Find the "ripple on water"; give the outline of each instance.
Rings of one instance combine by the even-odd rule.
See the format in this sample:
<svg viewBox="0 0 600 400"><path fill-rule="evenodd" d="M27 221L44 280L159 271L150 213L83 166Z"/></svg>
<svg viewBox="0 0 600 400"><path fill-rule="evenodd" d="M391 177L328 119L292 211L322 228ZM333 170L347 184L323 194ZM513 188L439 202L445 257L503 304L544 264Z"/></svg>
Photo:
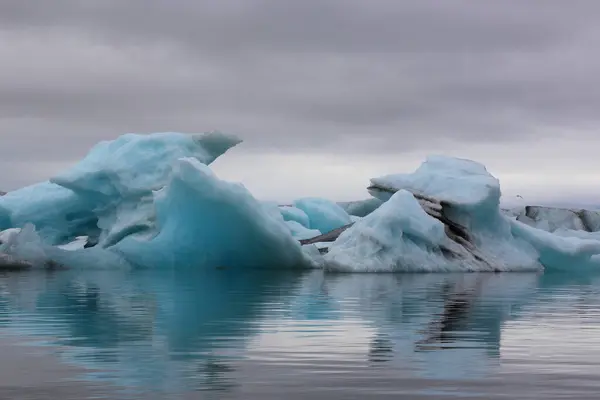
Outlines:
<svg viewBox="0 0 600 400"><path fill-rule="evenodd" d="M88 271L64 271L52 274L24 273L0 275L0 325L5 333L27 340L29 351L42 351L60 359L74 378L121 389L134 396L182 393L217 392L220 398L366 398L432 398L447 397L514 398L583 398L598 391L600 364L600 279L595 276L520 274L327 275L319 271L299 273L208 271Z"/></svg>

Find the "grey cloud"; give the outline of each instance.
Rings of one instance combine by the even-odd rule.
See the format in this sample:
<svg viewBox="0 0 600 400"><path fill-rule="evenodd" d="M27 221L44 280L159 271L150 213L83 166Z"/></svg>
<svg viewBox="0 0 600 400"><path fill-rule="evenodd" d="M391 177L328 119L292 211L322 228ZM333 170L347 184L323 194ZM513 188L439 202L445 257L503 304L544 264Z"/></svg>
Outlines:
<svg viewBox="0 0 600 400"><path fill-rule="evenodd" d="M205 50L211 49L220 53L244 50L248 45L253 50L327 52L427 52L486 51L497 49L529 48L553 42L569 29L569 24L559 23L571 14L570 9L554 0L539 2L507 1L500 3L493 1L474 2L462 0L442 3L430 0L412 1L377 0L370 2L359 0L311 0L300 2L269 0L235 0L192 2L185 0L132 0L125 2L115 0L82 2L74 0L58 0L44 5L33 3L8 3L0 7L1 22L18 26L66 26L94 30L97 35L114 35L120 40L171 40Z"/></svg>
<svg viewBox="0 0 600 400"><path fill-rule="evenodd" d="M5 163L26 157L53 162L80 157L93 143L126 132L224 130L244 136L247 151L377 153L395 153L428 147L432 140L464 142L518 141L538 133L540 127L570 130L597 127L600 102L598 70L600 58L595 54L600 34L596 21L600 8L598 1L530 0L455 0L447 2L428 0L309 0L305 1L249 0L188 1L184 0L110 0L96 1L54 0L50 2L0 1L0 156Z"/></svg>

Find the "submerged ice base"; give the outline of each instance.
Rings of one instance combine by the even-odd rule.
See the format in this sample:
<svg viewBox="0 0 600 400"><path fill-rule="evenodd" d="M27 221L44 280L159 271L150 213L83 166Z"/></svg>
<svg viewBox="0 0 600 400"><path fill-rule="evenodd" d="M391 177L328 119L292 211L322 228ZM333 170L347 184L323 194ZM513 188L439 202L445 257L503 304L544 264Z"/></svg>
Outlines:
<svg viewBox="0 0 600 400"><path fill-rule="evenodd" d="M150 268L182 267L199 268L323 268L329 271L360 272L414 272L562 270L600 267L600 214L585 210L575 213L539 208L508 212L500 209L500 183L483 165L473 161L442 156L430 156L414 173L389 175L372 179L368 191L374 198L355 202L336 203L327 199L312 197L297 199L289 205L258 201L242 184L222 181L208 167L215 159L240 142L237 137L218 133L191 136L174 132L144 135L130 134L96 145L83 160L67 171L47 181L0 196L0 254L6 262L20 261L34 267L51 265L104 267L110 265Z"/></svg>

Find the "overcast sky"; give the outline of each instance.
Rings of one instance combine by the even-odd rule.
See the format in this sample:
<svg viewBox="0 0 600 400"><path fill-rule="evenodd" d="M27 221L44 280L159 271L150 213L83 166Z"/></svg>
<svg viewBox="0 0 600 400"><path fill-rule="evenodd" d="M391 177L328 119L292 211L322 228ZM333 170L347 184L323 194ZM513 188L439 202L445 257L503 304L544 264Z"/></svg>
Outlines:
<svg viewBox="0 0 600 400"><path fill-rule="evenodd" d="M242 182L258 197L282 200L310 194L340 199L365 198L369 176L413 170L428 153L444 153L478 160L500 179L507 199L519 194L531 201L573 198L600 203L600 113L600 2L596 0L366 0L51 0L0 0L0 157L0 189L12 189L47 178L80 159L94 143L128 132L180 131L195 132L219 130L239 135L245 142L215 163L215 171L223 178Z"/></svg>

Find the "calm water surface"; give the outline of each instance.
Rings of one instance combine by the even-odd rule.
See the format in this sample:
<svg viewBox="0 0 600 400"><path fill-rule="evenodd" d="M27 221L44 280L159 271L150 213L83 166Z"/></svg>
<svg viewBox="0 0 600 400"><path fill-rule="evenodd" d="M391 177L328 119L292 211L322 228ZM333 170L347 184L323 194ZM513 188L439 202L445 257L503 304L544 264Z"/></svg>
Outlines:
<svg viewBox="0 0 600 400"><path fill-rule="evenodd" d="M4 356L0 370L0 398L83 398L103 392L107 398L255 399L476 398L550 399L555 398L598 398L600 394L600 275L522 274L334 275L314 271L309 273L243 272L229 270L181 271L66 271L51 273L15 273L0 275L0 350Z"/></svg>

